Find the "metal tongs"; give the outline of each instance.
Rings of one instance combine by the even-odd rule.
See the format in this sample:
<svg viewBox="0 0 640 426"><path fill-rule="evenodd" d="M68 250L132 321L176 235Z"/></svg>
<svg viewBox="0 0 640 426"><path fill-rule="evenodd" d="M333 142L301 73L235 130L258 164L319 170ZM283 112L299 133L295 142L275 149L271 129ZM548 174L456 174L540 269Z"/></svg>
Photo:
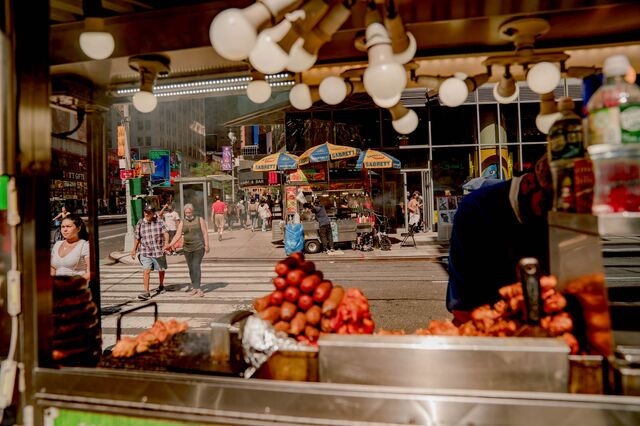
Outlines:
<svg viewBox="0 0 640 426"><path fill-rule="evenodd" d="M543 300L542 302L540 279L541 275L539 261L534 258L529 257L523 258L519 261L517 271L520 283L521 283L524 300L523 315L526 324L516 332L516 336L527 337L548 337L549 333L540 326L540 322L543 312Z"/></svg>

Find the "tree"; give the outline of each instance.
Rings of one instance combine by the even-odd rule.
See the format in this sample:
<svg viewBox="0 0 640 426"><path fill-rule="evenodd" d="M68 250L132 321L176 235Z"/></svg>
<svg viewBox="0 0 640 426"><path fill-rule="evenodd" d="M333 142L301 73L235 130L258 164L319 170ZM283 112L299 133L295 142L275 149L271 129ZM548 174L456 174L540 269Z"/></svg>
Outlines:
<svg viewBox="0 0 640 426"><path fill-rule="evenodd" d="M201 162L199 163L195 163L190 167L191 176L198 177L204 177L210 175L215 175L221 173L221 165L216 162Z"/></svg>

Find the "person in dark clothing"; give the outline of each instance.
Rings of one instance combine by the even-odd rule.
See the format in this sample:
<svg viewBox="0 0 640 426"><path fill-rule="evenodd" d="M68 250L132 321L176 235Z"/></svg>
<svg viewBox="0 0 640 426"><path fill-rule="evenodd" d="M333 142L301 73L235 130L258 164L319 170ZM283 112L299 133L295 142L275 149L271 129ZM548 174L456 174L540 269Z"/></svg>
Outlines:
<svg viewBox="0 0 640 426"><path fill-rule="evenodd" d="M499 287L517 282L516 266L522 257L534 257L538 259L544 272L548 272L548 234L546 215L551 204L550 177L546 157L537 162L535 172L474 191L463 198L454 217L449 256L449 277L446 301L447 309L453 313L456 320L462 322L466 321L471 310L484 304L491 304L499 300Z"/></svg>
<svg viewBox="0 0 640 426"><path fill-rule="evenodd" d="M333 253L334 251L332 230L331 227L331 222L327 214L326 210L324 206L316 202L314 205L308 203L304 205L306 209L313 212L317 221L319 225L319 235L323 248L326 253Z"/></svg>

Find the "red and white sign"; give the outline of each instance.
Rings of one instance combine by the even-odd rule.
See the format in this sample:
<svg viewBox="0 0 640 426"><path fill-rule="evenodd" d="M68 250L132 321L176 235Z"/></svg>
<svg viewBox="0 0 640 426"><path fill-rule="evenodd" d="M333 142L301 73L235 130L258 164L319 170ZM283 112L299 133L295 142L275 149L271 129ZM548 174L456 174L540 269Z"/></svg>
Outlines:
<svg viewBox="0 0 640 426"><path fill-rule="evenodd" d="M120 179L123 180L131 179L135 177L135 170L131 169L121 169L120 172Z"/></svg>

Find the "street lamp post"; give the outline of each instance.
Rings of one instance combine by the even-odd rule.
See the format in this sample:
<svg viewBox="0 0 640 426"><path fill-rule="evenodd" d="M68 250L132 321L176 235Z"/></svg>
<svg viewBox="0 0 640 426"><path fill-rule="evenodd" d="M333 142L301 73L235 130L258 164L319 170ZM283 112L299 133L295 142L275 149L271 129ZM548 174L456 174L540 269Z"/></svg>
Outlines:
<svg viewBox="0 0 640 426"><path fill-rule="evenodd" d="M128 180L125 186L125 206L127 226L127 230L124 241L124 251L129 252L133 249L134 241L134 231L132 223L131 198L130 186ZM129 117L129 104L123 104L118 106L123 119L124 135L124 143L125 165L127 170L131 170L132 166L129 139L129 126L130 122Z"/></svg>
<svg viewBox="0 0 640 426"><path fill-rule="evenodd" d="M230 130L227 136L230 140L231 146L232 147L231 152L231 173L232 179L231 183L232 189L232 203L236 204L235 203L235 195L236 197L235 188L235 160L233 152L233 148L237 139L237 138L234 132Z"/></svg>

